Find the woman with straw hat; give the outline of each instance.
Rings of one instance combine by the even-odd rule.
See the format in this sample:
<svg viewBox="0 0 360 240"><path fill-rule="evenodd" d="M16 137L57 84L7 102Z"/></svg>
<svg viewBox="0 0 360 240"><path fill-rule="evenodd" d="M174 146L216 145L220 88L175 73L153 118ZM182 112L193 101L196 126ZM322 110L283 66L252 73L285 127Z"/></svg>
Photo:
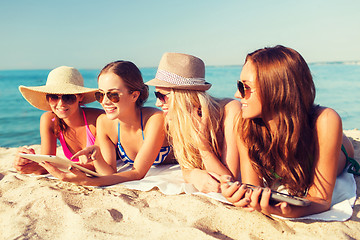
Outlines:
<svg viewBox="0 0 360 240"><path fill-rule="evenodd" d="M84 87L84 81L79 71L72 67L62 66L52 70L49 74L45 86L27 87L19 85L19 89L24 98L33 106L39 109L46 111L41 117L40 122L41 150L41 154L46 155L56 155L57 139L59 139L66 157L70 159L75 153L87 146L93 145L95 141L96 125L96 119L103 111L99 109L80 107L82 105L95 101L94 93L98 90ZM14 166L20 173L32 173L41 174L46 173L46 170L31 160L25 159L17 155L15 159ZM22 153L35 154L35 150L22 147L17 152Z"/></svg>
<svg viewBox="0 0 360 240"><path fill-rule="evenodd" d="M239 166L238 155L236 145L236 140L233 129L235 116L240 112L240 102L229 99L217 99L211 96L206 92L212 85L205 81L205 66L202 60L196 57L190 55L179 53L165 53L162 57L155 78L145 84L155 86L155 94L157 98L156 106L161 107L164 113L166 126L168 135L173 147L175 156L179 163L182 169L184 179L188 182L193 184L197 189L203 192L219 192L219 186L218 175L228 174L238 179Z"/></svg>
<svg viewBox="0 0 360 240"><path fill-rule="evenodd" d="M170 149L165 138L164 123L164 118L162 112L156 108L142 107L148 97L148 88L144 83L140 71L134 63L127 61L117 61L108 64L102 69L98 77L99 90L95 94L96 100L100 102L104 109L106 114L99 117L97 123L97 136L96 145L87 148L74 155L74 157L85 155L89 156L94 165L96 171L103 176L95 178L88 177L83 173L76 169L70 169L70 173L63 172L48 163L41 164L53 175L61 180L75 183L80 185L103 186L110 185L123 182L142 179L146 174L152 165L160 164L167 160ZM132 169L128 171L117 172L117 166L123 163L132 165Z"/></svg>

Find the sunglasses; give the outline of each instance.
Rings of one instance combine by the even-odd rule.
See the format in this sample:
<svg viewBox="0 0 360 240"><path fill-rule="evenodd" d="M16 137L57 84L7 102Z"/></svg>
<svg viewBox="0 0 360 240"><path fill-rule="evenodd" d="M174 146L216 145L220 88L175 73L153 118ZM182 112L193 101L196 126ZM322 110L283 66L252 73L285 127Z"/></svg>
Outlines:
<svg viewBox="0 0 360 240"><path fill-rule="evenodd" d="M77 96L73 94L66 94L62 95L52 94L47 94L46 97L47 101L50 102L58 102L61 98L63 103L64 102L66 104L71 105L75 103L77 99Z"/></svg>
<svg viewBox="0 0 360 240"><path fill-rule="evenodd" d="M237 83L237 87L239 91L242 98L249 97L249 94L247 93L251 93L255 92L255 89L251 90L251 88L246 85L240 80L238 80Z"/></svg>
<svg viewBox="0 0 360 240"><path fill-rule="evenodd" d="M109 92L103 93L105 92L97 91L99 92L95 92L95 98L98 102L102 103L104 98L104 96L106 93L107 98L112 102L115 103L119 102L121 93L116 92L112 91L107 91Z"/></svg>
<svg viewBox="0 0 360 240"><path fill-rule="evenodd" d="M157 99L158 98L161 102L161 103L165 104L166 103L168 98L167 95L168 95L171 93L163 94L159 92L155 91L154 93Z"/></svg>

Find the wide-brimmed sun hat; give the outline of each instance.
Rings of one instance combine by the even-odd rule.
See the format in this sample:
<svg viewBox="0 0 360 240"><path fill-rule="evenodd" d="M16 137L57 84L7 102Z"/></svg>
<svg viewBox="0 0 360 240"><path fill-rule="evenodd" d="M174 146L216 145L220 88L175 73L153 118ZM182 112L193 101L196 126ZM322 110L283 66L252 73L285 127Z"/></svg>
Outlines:
<svg viewBox="0 0 360 240"><path fill-rule="evenodd" d="M46 94L56 94L60 95L67 94L82 94L84 97L80 104L86 104L95 101L95 93L98 89L84 87L84 81L82 76L78 70L72 67L62 66L52 70L48 75L46 85L44 86L35 86L33 87L19 86L19 90L24 98L33 106L39 109L47 111L51 110L50 106L46 98Z"/></svg>
<svg viewBox="0 0 360 240"><path fill-rule="evenodd" d="M192 90L205 91L209 89L212 85L205 81L205 66L204 62L200 59L194 56L180 53L164 53L160 61L157 72L155 78L145 83L146 84L151 86L187 90Z"/></svg>

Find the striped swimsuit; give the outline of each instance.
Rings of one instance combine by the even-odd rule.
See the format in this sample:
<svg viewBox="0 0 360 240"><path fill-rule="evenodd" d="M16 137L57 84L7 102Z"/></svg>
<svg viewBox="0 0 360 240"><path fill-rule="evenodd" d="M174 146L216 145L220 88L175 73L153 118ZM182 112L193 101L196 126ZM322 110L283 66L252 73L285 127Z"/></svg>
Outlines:
<svg viewBox="0 0 360 240"><path fill-rule="evenodd" d="M120 158L124 163L128 163L132 164L135 162L129 158L126 153L124 149L121 144L120 139L120 123L118 123L118 141L117 145L118 147L118 151ZM171 148L170 146L166 146L161 148L159 153L157 157L152 165L157 165L161 163L165 160L169 153ZM143 123L142 120L142 112L140 112L141 119L141 123L142 137L144 141Z"/></svg>

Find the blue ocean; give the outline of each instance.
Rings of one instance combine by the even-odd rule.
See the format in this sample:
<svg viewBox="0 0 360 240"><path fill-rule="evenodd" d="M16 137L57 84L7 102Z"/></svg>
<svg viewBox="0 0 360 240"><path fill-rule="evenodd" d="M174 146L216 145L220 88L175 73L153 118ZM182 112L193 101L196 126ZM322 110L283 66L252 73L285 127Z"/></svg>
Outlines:
<svg viewBox="0 0 360 240"><path fill-rule="evenodd" d="M33 107L23 98L18 89L18 85L33 86L37 86L44 85L50 69L44 70L0 70L0 147L17 147L25 145L40 144L39 124L40 116L44 112ZM360 64L336 62L337 63L324 63L310 64L316 87L316 103L321 105L330 107L336 110L342 118L344 129L360 128ZM236 90L236 81L239 77L241 70L241 66L208 66L206 69L206 80L214 85L208 92L215 97L233 97ZM97 88L97 76L100 70L93 70L79 69L85 80L85 87ZM155 68L140 68L145 82L154 77L157 69ZM145 106L155 106L154 88L150 87L150 96ZM99 103L95 102L86 106L102 108Z"/></svg>

